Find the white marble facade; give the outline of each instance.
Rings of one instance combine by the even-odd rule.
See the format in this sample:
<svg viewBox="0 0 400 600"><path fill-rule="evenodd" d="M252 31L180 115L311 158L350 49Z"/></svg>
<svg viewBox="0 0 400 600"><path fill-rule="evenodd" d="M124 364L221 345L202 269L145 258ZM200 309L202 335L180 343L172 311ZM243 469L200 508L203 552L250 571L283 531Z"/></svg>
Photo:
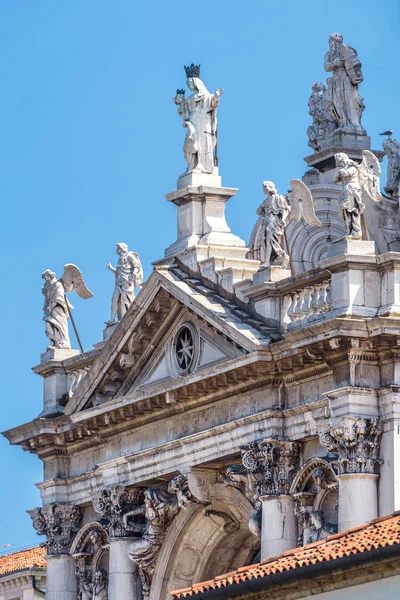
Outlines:
<svg viewBox="0 0 400 600"><path fill-rule="evenodd" d="M166 198L178 207L178 238L167 250L108 338L84 354L54 347L33 370L44 378L44 411L41 418L6 432L7 439L42 458L45 473L40 488L43 506L31 511L34 526L48 541L47 600L132 599L168 600L169 592L265 558L400 509L400 437L400 253L396 252L400 231L394 218L388 235L374 216L393 209L375 198L358 214L361 236L349 236L340 212L351 209L346 181L340 180L337 142L305 158L310 168L302 178L312 196L312 222L301 215L287 223L277 209L283 232L274 242L292 260L260 264L259 256L251 256L245 242L231 232L225 220L225 204L237 190L222 187L212 167L202 173L189 171ZM358 165L370 143L360 123L359 77L356 84L347 82L355 107L342 134L339 150ZM338 93L339 79L348 76L335 58L329 111ZM341 53L341 42L335 33L330 53ZM207 146L209 164L216 145Z"/></svg>

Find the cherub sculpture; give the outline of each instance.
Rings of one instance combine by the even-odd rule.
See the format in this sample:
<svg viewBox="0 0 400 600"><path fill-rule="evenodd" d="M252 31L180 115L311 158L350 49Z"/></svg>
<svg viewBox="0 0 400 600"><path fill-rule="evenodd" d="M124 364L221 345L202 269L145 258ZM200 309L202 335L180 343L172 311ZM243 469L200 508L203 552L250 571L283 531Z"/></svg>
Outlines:
<svg viewBox="0 0 400 600"><path fill-rule="evenodd" d="M93 296L92 292L87 288L81 272L77 266L73 264L66 264L64 267L64 273L58 281L54 272L48 269L42 273L42 277L45 281L42 290L45 300L43 309L44 313L43 319L46 324L46 334L51 342L50 348L71 349L68 328L68 316L72 317L71 311L73 307L69 302L65 294L75 290L82 299L87 299Z"/></svg>
<svg viewBox="0 0 400 600"><path fill-rule="evenodd" d="M394 139L389 137L384 140L382 145L385 153L388 159L387 174L387 180L385 188L385 192L392 198L400 199L400 143Z"/></svg>
<svg viewBox="0 0 400 600"><path fill-rule="evenodd" d="M116 252L119 256L116 269L109 262L106 266L109 270L115 274L115 287L112 299L111 310L111 317L106 325L113 325L117 321L121 320L129 308L135 298L135 287L141 287L143 280L143 269L138 254L128 250L128 246L124 243L117 243L116 248Z"/></svg>
<svg viewBox="0 0 400 600"><path fill-rule="evenodd" d="M380 168L379 161L373 153L364 149L362 163L358 164L343 153L339 153L335 154L335 159L338 172L333 183L343 183L342 210L342 215L347 227L347 236L356 239L361 239L367 235L365 224L362 218L365 207L365 202L368 198L373 202L380 202L381 198L380 189Z"/></svg>
<svg viewBox="0 0 400 600"><path fill-rule="evenodd" d="M184 155L188 165L187 172L195 170L199 172L212 173L216 165L217 129L217 110L220 98L224 91L221 87L213 95L209 92L200 77L200 65L185 66L188 87L192 93L189 97L185 98L184 90L178 90L173 100L179 107L178 114L183 118L183 124L187 129L184 146Z"/></svg>
<svg viewBox="0 0 400 600"><path fill-rule="evenodd" d="M262 266L287 266L289 257L282 247L286 226L292 220L296 222L303 218L309 224L321 227L321 223L316 216L311 192L301 180L292 180L290 183L292 190L288 196L279 195L273 182L269 181L263 182L263 189L266 197L257 210L259 217L253 229L250 240L248 258L259 260Z"/></svg>

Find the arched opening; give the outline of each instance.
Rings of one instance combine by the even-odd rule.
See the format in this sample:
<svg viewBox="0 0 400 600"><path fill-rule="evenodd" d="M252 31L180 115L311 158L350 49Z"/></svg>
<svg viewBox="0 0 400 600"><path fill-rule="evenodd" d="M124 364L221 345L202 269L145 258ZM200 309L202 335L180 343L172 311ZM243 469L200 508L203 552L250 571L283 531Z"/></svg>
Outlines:
<svg viewBox="0 0 400 600"><path fill-rule="evenodd" d="M190 504L186 510L181 510L171 525L158 558L150 594L150 600L166 600L170 598L169 591L188 587L194 583L206 580L252 562L259 548L260 542L248 530L248 521L254 510L247 498L236 489L216 483L211 504L206 507L198 504Z"/></svg>

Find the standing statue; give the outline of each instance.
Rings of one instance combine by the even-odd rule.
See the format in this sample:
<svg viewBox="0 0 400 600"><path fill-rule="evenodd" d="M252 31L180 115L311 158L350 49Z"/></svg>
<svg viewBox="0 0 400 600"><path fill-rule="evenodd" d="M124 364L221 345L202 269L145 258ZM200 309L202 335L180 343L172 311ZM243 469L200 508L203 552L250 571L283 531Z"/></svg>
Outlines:
<svg viewBox="0 0 400 600"><path fill-rule="evenodd" d="M200 65L185 66L188 88L194 93L185 99L184 90L178 90L173 100L179 107L178 114L182 117L183 125L187 130L184 145L184 156L187 163L187 172L195 171L212 174L217 163L216 149L217 145L217 110L223 89L216 90L215 94L210 94L200 77Z"/></svg>
<svg viewBox="0 0 400 600"><path fill-rule="evenodd" d="M383 141L382 145L385 153L388 159L387 174L387 180L385 188L384 187L386 193L393 198L400 198L400 143L396 140L389 137Z"/></svg>
<svg viewBox="0 0 400 600"><path fill-rule="evenodd" d="M290 220L297 222L301 219L312 225L320 227L323 225L316 216L311 192L301 180L292 180L290 183L292 190L288 196L278 194L274 183L270 181L263 181L263 191L267 196L257 210L259 217L252 231L247 258L259 260L262 266L280 266L287 267L289 257L282 247L283 239L285 235L285 228Z"/></svg>
<svg viewBox="0 0 400 600"><path fill-rule="evenodd" d="M57 281L55 273L48 269L42 273L42 277L45 281L42 290L45 300L43 309L44 313L43 319L46 324L46 334L52 343L48 348L71 349L68 329L68 316L72 317L71 311L73 307L69 302L65 294L75 290L82 299L87 299L93 296L92 292L87 288L82 275L78 267L72 264L66 264L64 267L64 272L61 278Z"/></svg>
<svg viewBox="0 0 400 600"><path fill-rule="evenodd" d="M108 580L107 573L103 568L98 568L94 574L93 591L93 600L107 600L108 596Z"/></svg>
<svg viewBox="0 0 400 600"><path fill-rule="evenodd" d="M327 80L328 87L326 93L326 99L329 110L338 126L338 131L344 133L360 135L367 135L361 124L361 118L364 107L363 100L359 94L358 89L358 85L363 81L363 77L361 69L362 66L355 49L348 45L343 43L343 36L339 33L333 33L329 38L329 51L325 54L324 67L327 72L333 72L333 76Z"/></svg>
<svg viewBox="0 0 400 600"><path fill-rule="evenodd" d="M117 321L121 320L129 308L135 298L135 287L141 287L143 281L143 269L138 254L128 250L128 246L124 243L116 243L116 252L119 256L116 269L109 262L106 266L109 270L115 274L115 289L112 297L111 312L111 317L106 325L113 325Z"/></svg>
<svg viewBox="0 0 400 600"><path fill-rule="evenodd" d="M315 82L312 87L312 93L309 100L309 113L313 120L313 124L307 128L307 133L309 140L308 145L317 152L321 149L322 142L337 128L336 122L328 109L326 98L326 86L321 82Z"/></svg>
<svg viewBox="0 0 400 600"><path fill-rule="evenodd" d="M361 239L367 234L362 217L365 207L365 202L369 199L373 202L380 202L381 198L380 191L380 168L379 161L373 153L364 149L362 164L358 164L349 158L347 154L343 153L339 153L335 154L335 160L338 171L333 183L343 183L342 210L343 218L347 226L347 235L354 239Z"/></svg>

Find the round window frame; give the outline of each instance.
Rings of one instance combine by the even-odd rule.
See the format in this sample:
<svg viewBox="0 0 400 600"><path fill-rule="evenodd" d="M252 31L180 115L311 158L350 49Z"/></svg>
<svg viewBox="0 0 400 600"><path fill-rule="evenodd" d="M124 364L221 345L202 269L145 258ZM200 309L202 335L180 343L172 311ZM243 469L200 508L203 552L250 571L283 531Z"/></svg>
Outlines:
<svg viewBox="0 0 400 600"><path fill-rule="evenodd" d="M179 376L183 376L193 372L197 364L199 355L199 337L198 332L196 328L192 323L188 322L183 322L178 328L174 336L172 346L172 360L174 368ZM191 334L193 342L193 354L192 359L188 367L184 370L179 364L177 354L177 345L179 337L183 329L188 329Z"/></svg>

